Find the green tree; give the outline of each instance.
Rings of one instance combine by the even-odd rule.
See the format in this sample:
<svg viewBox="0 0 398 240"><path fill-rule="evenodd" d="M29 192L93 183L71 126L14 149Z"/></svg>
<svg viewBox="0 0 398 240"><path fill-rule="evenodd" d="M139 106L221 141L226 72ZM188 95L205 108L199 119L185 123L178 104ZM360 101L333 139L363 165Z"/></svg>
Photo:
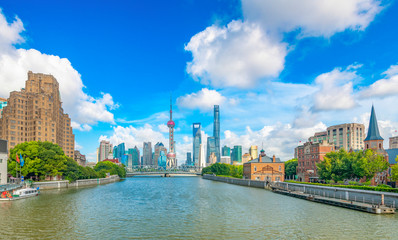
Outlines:
<svg viewBox="0 0 398 240"><path fill-rule="evenodd" d="M398 164L393 164L395 165L391 166L391 180L396 181L398 181ZM395 160L397 163L398 161L398 155Z"/></svg>
<svg viewBox="0 0 398 240"><path fill-rule="evenodd" d="M292 176L296 175L296 171L298 164L298 160L295 158L292 159L285 162L285 175L288 176Z"/></svg>
<svg viewBox="0 0 398 240"><path fill-rule="evenodd" d="M116 164L112 162L108 161L103 161L105 162L99 162L94 168L94 169L99 175L99 177L105 177L107 172L108 173L111 175L118 175L118 176L123 178L126 177L126 171L124 166L119 166Z"/></svg>
<svg viewBox="0 0 398 240"><path fill-rule="evenodd" d="M8 171L11 175L16 176L16 168L21 170L22 175L28 178L35 176L43 180L46 176L53 176L62 175L66 168L66 164L69 158L65 155L61 147L57 145L50 142L42 142L30 141L32 142L27 142L16 145L14 148L10 149L10 153L8 161ZM16 163L16 155L22 155L25 163L21 169L20 165Z"/></svg>

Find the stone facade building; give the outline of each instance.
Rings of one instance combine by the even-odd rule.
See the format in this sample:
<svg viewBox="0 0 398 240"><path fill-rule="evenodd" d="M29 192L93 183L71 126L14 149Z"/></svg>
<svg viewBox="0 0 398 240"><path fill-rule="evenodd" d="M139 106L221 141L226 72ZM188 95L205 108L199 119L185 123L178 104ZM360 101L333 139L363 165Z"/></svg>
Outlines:
<svg viewBox="0 0 398 240"><path fill-rule="evenodd" d="M3 110L2 117L0 120L0 138L8 140L10 149L18 144L29 141L48 141L59 145L68 157L74 158L74 151L75 137L72 130L71 124L71 120L68 115L64 113L62 105L58 82L53 76L39 73L35 74L30 71L28 73L28 79L25 84L25 88L20 91L14 91L10 93L10 97L7 100L7 105Z"/></svg>
<svg viewBox="0 0 398 240"><path fill-rule="evenodd" d="M334 145L336 150L342 148L347 151L354 150L364 150L365 127L363 124L355 123L348 123L346 124L342 124L328 127L327 130L328 142Z"/></svg>
<svg viewBox="0 0 398 240"><path fill-rule="evenodd" d="M86 166L86 156L82 154L81 154L79 150L75 150L74 153L74 160L81 166Z"/></svg>
<svg viewBox="0 0 398 240"><path fill-rule="evenodd" d="M398 136L394 136L396 137L390 137L389 140L389 149L398 149Z"/></svg>
<svg viewBox="0 0 398 240"><path fill-rule="evenodd" d="M243 178L246 179L256 180L269 182L278 181L284 181L285 170L284 166L284 162L281 162L280 159L275 157L275 154L272 158L267 156L264 151L265 150L261 150L259 157L248 162L243 164Z"/></svg>
<svg viewBox="0 0 398 240"><path fill-rule="evenodd" d="M318 143L307 142L303 145L297 147L295 151L297 155L298 164L297 169L298 181L303 181L308 182L316 180L318 177L316 164L323 160L325 155L330 152L334 151L334 145L325 141Z"/></svg>

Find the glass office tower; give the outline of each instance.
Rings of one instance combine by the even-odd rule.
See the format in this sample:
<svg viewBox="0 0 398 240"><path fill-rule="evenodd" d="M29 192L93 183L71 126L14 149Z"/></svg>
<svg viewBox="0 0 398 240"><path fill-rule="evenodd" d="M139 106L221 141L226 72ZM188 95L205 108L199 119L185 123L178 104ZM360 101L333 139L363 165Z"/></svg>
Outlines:
<svg viewBox="0 0 398 240"><path fill-rule="evenodd" d="M201 136L201 123L193 123L193 165L198 164L199 162L200 144L202 143Z"/></svg>

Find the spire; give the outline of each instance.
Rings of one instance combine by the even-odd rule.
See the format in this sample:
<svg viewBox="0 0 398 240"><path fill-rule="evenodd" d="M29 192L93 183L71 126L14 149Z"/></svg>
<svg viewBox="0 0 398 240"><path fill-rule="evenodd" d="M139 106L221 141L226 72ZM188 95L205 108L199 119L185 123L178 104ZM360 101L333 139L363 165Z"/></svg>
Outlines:
<svg viewBox="0 0 398 240"><path fill-rule="evenodd" d="M370 119L368 130L368 132L367 136L364 141L377 140L384 140L380 135L378 125L376 116L373 104L372 107Z"/></svg>
<svg viewBox="0 0 398 240"><path fill-rule="evenodd" d="M172 93L170 93L170 120L172 120Z"/></svg>

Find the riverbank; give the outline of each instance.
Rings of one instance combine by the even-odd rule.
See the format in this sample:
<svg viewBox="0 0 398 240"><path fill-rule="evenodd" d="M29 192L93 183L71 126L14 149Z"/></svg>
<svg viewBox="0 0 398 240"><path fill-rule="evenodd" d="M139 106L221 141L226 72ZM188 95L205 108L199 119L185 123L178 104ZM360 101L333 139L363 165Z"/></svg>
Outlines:
<svg viewBox="0 0 398 240"><path fill-rule="evenodd" d="M272 190L276 193L307 200L330 205L348 208L355 210L379 214L394 213L398 202L398 193L392 193L382 192L363 190L331 187L283 182L277 182L272 184L272 187L266 185L265 181L232 178L209 175L203 175L203 179L216 181L243 186L260 188Z"/></svg>
<svg viewBox="0 0 398 240"><path fill-rule="evenodd" d="M86 187L100 185L112 183L120 181L120 177L117 175L112 175L111 177L105 178L87 179L77 180L74 182L68 183L70 182L66 180L62 181L36 182L34 182L32 186L32 187L37 188L38 186L40 190L54 189L69 188Z"/></svg>

